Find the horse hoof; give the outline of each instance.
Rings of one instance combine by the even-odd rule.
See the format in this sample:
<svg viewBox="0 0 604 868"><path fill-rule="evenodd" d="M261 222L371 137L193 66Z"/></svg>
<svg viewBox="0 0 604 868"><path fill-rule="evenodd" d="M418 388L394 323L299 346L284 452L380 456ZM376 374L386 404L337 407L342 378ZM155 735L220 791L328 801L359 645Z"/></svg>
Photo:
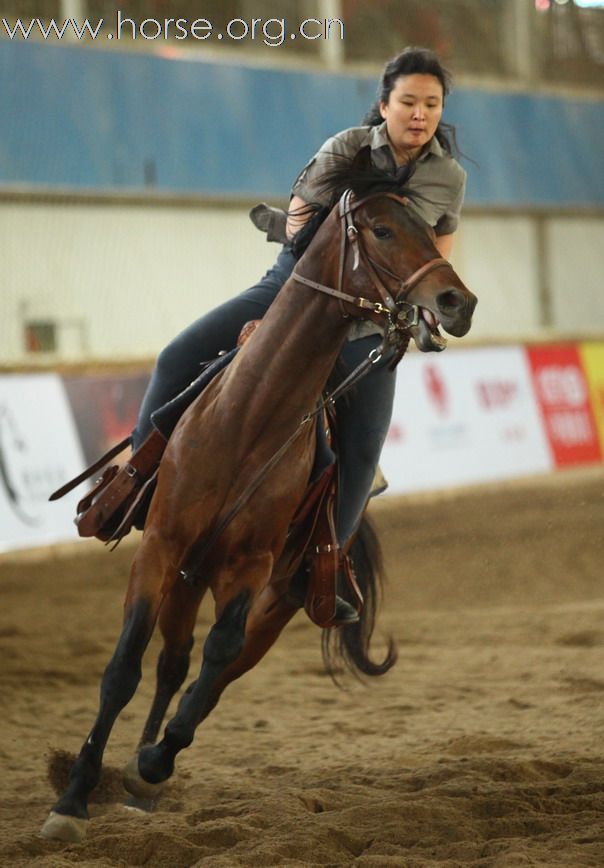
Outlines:
<svg viewBox="0 0 604 868"><path fill-rule="evenodd" d="M79 843L85 838L88 820L71 816L61 814L51 811L47 819L41 829L40 834L44 837L71 843Z"/></svg>
<svg viewBox="0 0 604 868"><path fill-rule="evenodd" d="M151 783L144 780L139 773L138 764L138 755L133 756L124 769L122 781L125 788L132 796L145 802L154 801L159 795L164 786L163 782L157 783Z"/></svg>

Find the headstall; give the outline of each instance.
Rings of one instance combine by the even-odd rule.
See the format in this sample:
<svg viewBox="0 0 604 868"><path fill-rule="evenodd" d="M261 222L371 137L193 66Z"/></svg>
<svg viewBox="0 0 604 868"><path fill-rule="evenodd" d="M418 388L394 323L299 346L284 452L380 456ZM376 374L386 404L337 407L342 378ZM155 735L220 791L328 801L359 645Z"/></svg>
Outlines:
<svg viewBox="0 0 604 868"><path fill-rule="evenodd" d="M294 271L291 276L297 281L309 287L339 299L344 317L349 317L344 308L344 303L351 305L355 308L368 311L385 317L387 321L386 336L394 337L397 333L419 324L420 307L407 301L406 296L425 277L437 268L452 266L445 258L434 258L420 267L405 280L370 258L363 246L360 235L353 218L354 212L372 198L387 197L406 207L408 200L392 192L375 193L353 202L352 190L345 190L339 202L340 230L340 251L338 281L337 289L313 281ZM372 301L361 296L353 296L343 291L345 258L347 243L351 245L353 257L352 271L356 270L362 261L382 301ZM398 292L393 296L379 276L377 269L398 281L399 285Z"/></svg>
<svg viewBox="0 0 604 868"><path fill-rule="evenodd" d="M444 258L434 258L423 265L404 281L398 276L370 258L362 246L360 235L353 221L353 212L375 196L386 196L406 206L406 199L393 193L376 193L352 202L352 191L347 190L340 199L339 208L341 233L338 288L334 289L304 277L293 270L292 277L299 282L321 292L339 299L344 316L349 317L344 308L344 302L358 309L370 311L387 318L384 340L332 391L324 396L314 409L303 417L292 434L260 469L227 512L219 517L210 536L195 553L197 564L202 559L234 517L249 500L266 476L281 459L309 422L315 418L327 405L332 404L368 373L372 366L380 362L387 346L395 352L390 364L390 370L394 369L402 357L409 341L409 335L404 330L419 323L419 306L408 303L404 297L428 274L436 268L450 267L450 263ZM351 244L353 256L353 270L357 269L361 260L382 300L377 302L342 292L347 243ZM394 297L385 286L376 269L395 279L401 286ZM186 580L187 570L180 571Z"/></svg>

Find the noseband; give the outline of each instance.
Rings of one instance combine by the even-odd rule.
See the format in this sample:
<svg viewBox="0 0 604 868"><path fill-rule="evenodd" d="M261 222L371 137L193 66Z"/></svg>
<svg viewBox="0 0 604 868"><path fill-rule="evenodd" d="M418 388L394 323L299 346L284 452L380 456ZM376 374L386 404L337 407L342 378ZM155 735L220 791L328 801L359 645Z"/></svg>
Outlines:
<svg viewBox="0 0 604 868"><path fill-rule="evenodd" d="M351 318L344 310L344 302L387 318L387 325L381 346L372 350L369 355L332 391L324 397L312 411L304 415L296 429L253 478L228 512L216 522L212 533L202 549L195 552L196 562L203 558L219 536L248 501L271 470L277 464L309 422L354 386L381 359L386 344L396 351L390 363L390 370L394 369L402 357L409 341L409 336L404 334L404 330L419 323L419 306L408 303L404 297L428 274L435 269L451 265L445 258L435 258L423 265L404 281L386 268L370 259L363 247L360 236L353 219L353 212L375 196L386 196L403 205L407 205L407 200L393 193L376 193L352 203L352 191L348 190L341 197L339 207L341 232L338 289L331 288L304 277L294 270L291 276L304 285L339 299L344 317ZM347 242L351 245L353 253L353 270L357 269L361 260L382 300L378 303L342 292ZM377 273L377 268L399 282L400 287L394 298L390 293Z"/></svg>
<svg viewBox="0 0 604 868"><path fill-rule="evenodd" d="M370 200L377 197L387 197L404 206L408 204L408 199L391 192L374 193L357 201L352 200L352 190L346 190L339 201L340 232L340 252L338 282L338 289L329 287L306 278L294 271L291 276L297 281L316 290L339 299L344 317L349 318L344 308L344 302L356 308L372 312L386 318L386 334L391 336L419 323L419 306L408 302L406 298L412 289L430 273L440 267L451 267L449 261L441 257L430 260L415 271L405 280L370 258L362 244L361 237L353 219L354 212ZM352 247L353 257L352 271L357 269L361 261L381 299L375 302L360 296L354 296L343 292L344 271L347 243ZM376 270L378 269L398 281L400 287L394 296L390 293Z"/></svg>

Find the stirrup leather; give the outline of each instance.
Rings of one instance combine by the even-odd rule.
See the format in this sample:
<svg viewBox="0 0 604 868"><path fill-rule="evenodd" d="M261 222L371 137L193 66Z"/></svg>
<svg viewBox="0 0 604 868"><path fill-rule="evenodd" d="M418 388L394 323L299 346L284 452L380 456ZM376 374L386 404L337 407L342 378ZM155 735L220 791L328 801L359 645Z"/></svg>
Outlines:
<svg viewBox="0 0 604 868"><path fill-rule="evenodd" d="M335 484L334 479L322 504L308 550L310 565L308 585L304 607L310 619L320 627L325 628L336 626L340 623L337 619L337 585L340 575L346 581L352 594L354 607L359 615L363 605L363 598L355 578L350 558L342 553L336 538L334 518Z"/></svg>

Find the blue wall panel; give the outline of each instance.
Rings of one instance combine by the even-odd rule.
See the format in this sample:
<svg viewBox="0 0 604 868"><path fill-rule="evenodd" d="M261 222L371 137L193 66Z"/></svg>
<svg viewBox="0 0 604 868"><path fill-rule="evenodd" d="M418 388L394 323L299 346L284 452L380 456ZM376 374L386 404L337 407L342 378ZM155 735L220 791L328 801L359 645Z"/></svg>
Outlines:
<svg viewBox="0 0 604 868"><path fill-rule="evenodd" d="M151 187L160 191L225 195L285 196L295 175L326 137L336 131L359 123L374 96L376 81L369 77L255 68L135 53L98 51L75 47L0 41L0 185L38 185L52 188L140 190ZM458 125L461 147L478 165L466 164L469 173L468 202L483 205L604 207L604 168L601 153L604 136L604 101L459 90L450 98L445 117Z"/></svg>

